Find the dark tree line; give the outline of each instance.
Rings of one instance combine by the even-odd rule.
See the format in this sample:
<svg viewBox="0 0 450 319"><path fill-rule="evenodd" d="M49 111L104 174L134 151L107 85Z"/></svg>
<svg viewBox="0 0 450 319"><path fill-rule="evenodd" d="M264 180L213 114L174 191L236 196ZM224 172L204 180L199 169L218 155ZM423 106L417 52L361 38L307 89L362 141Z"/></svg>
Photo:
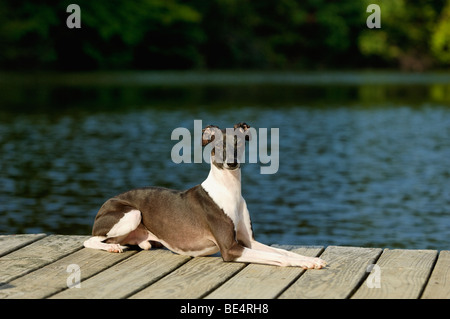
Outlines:
<svg viewBox="0 0 450 319"><path fill-rule="evenodd" d="M48 70L201 69L275 69L280 70L366 68L398 68L421 71L428 69L448 67L450 63L450 0L421 0L412 2L404 0L278 0L274 1L228 0L137 0L129 1L107 0L65 0L61 1L39 0L2 0L0 4L0 69L5 70ZM66 9L70 3L77 3L81 9L81 29L69 29L66 25L67 14ZM377 3L381 9L381 29L369 29L366 25L367 14L366 9L370 3Z"/></svg>

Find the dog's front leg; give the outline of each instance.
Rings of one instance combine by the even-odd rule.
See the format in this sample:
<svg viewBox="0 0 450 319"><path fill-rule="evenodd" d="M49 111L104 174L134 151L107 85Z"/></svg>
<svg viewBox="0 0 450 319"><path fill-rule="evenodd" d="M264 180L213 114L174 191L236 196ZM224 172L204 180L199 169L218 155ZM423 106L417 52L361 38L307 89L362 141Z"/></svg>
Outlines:
<svg viewBox="0 0 450 319"><path fill-rule="evenodd" d="M301 267L305 269L318 269L323 267L321 263L319 263L308 257L302 258L295 258L288 256L281 255L281 254L258 250L243 247L240 256L235 258L231 261L239 262L243 262L265 264L279 266L288 266Z"/></svg>
<svg viewBox="0 0 450 319"><path fill-rule="evenodd" d="M301 261L308 260L312 262L318 266L318 268L326 267L326 262L319 258L303 256L283 249L273 247L263 244L259 242L254 239L251 224L250 215L245 201L242 197L241 202L241 215L242 217L239 224L237 228L237 237L240 242L246 247L258 251L271 253L296 259Z"/></svg>
<svg viewBox="0 0 450 319"><path fill-rule="evenodd" d="M258 250L246 247L240 244L230 237L229 240L215 240L220 250L223 260L229 262L235 262L254 263L281 266L290 266L301 267L306 269L323 268L322 263L318 262L312 258L308 257L301 258L300 254L295 257L293 257L280 254L281 253Z"/></svg>
<svg viewBox="0 0 450 319"><path fill-rule="evenodd" d="M250 248L252 249L278 254L285 256L302 260L309 260L314 263L315 263L319 266L321 266L317 268L321 268L326 266L326 262L323 260L319 258L313 257L309 257L298 254L284 249L272 247L261 243L253 239L252 239L250 243Z"/></svg>

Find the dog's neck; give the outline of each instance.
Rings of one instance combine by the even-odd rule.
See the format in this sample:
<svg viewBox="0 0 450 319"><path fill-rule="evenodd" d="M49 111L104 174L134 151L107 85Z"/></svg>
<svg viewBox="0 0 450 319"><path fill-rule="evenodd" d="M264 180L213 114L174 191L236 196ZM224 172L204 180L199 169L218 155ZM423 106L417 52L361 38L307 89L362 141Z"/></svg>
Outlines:
<svg viewBox="0 0 450 319"><path fill-rule="evenodd" d="M240 204L241 200L241 168L234 169L236 170L221 169L217 167L211 162L211 168L208 176L204 182L201 185L208 193L211 198L225 211L227 215L233 215Z"/></svg>
<svg viewBox="0 0 450 319"><path fill-rule="evenodd" d="M241 169L239 168L233 170L225 169L226 168L221 169L217 167L211 163L211 168L208 176L206 180L201 184L203 185L206 181L213 182L216 187L221 185L225 186L229 190L241 194Z"/></svg>
<svg viewBox="0 0 450 319"><path fill-rule="evenodd" d="M211 169L207 178L201 185L211 198L233 222L236 230L240 219L239 212L242 203L241 186L241 175L240 168L234 169L236 170L221 169L217 167L211 162Z"/></svg>

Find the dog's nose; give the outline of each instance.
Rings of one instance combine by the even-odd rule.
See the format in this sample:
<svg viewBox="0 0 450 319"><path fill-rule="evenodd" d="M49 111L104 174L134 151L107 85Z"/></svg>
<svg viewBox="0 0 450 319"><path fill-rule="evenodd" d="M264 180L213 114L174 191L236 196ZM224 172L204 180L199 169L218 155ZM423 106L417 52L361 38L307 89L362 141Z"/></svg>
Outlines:
<svg viewBox="0 0 450 319"><path fill-rule="evenodd" d="M237 167L238 166L238 162L234 162L230 163L227 162L227 167L233 169Z"/></svg>

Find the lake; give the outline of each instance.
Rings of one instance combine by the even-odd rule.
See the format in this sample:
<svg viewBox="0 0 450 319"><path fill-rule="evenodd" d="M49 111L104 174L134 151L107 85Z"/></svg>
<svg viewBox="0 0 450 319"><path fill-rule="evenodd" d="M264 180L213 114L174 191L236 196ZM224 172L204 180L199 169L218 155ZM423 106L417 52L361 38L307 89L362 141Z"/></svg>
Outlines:
<svg viewBox="0 0 450 319"><path fill-rule="evenodd" d="M207 163L173 163L170 150L178 141L170 139L174 128L183 127L193 133L195 120L225 128L243 120L255 128L279 128L279 170L274 174L260 174L261 163L245 163L242 168L243 194L251 214L256 239L269 244L332 245L427 249L450 249L450 78L449 74L345 73L312 73L308 74L282 73L148 73L81 74L65 75L52 74L40 75L0 74L0 234L26 233L89 234L97 211L106 199L132 188L155 185L179 189L186 189L202 182L210 171Z"/></svg>

